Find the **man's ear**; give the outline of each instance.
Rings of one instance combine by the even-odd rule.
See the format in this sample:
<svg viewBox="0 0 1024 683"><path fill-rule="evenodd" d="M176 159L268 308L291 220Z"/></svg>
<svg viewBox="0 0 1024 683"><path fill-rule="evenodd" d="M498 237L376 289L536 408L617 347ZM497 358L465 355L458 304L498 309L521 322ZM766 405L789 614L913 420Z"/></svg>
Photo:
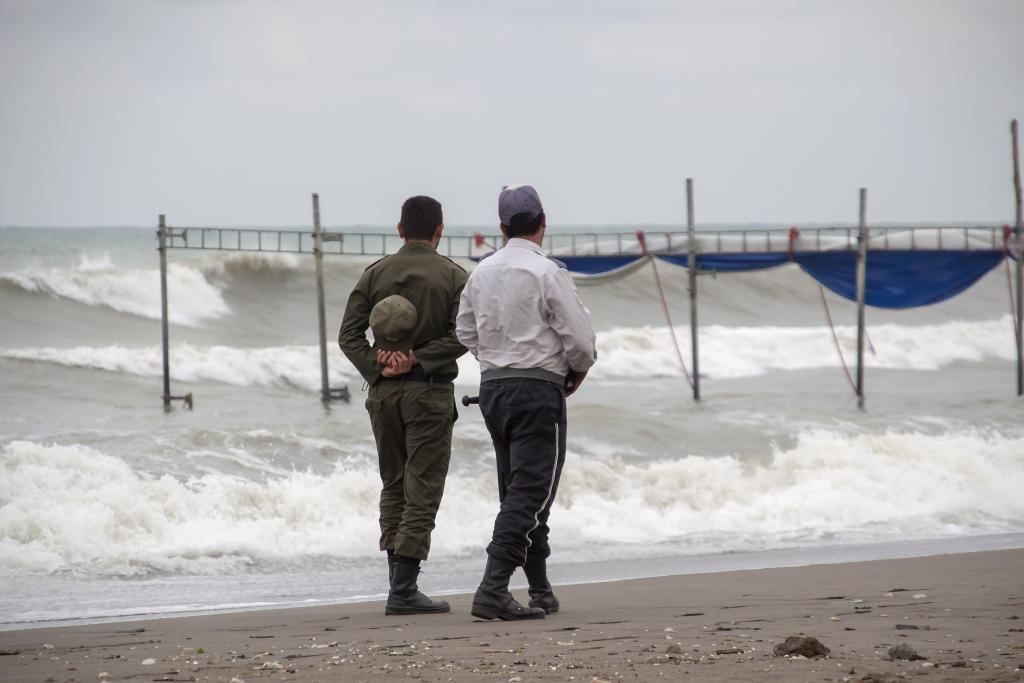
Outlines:
<svg viewBox="0 0 1024 683"><path fill-rule="evenodd" d="M546 228L547 224L546 223L546 213L542 211L541 214L541 219L540 228L542 229Z"/></svg>
<svg viewBox="0 0 1024 683"><path fill-rule="evenodd" d="M508 229L506 225L502 223L501 225L500 223L500 229L505 239L508 240L509 238L508 233Z"/></svg>
<svg viewBox="0 0 1024 683"><path fill-rule="evenodd" d="M403 225L399 222L396 227L399 235L402 239L405 239L405 233Z"/></svg>
<svg viewBox="0 0 1024 683"><path fill-rule="evenodd" d="M437 226L431 240L431 244L436 248L440 241L444 228L444 224L442 223Z"/></svg>

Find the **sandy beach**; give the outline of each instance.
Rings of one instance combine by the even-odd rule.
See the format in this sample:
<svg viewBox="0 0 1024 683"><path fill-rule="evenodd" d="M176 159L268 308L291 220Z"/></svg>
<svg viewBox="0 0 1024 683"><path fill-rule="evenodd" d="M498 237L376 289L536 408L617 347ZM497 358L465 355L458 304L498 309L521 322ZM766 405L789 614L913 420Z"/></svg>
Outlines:
<svg viewBox="0 0 1024 683"><path fill-rule="evenodd" d="M381 602L208 615L18 631L0 633L0 680L13 682L142 681L362 681L416 679L427 681L597 681L674 679L760 681L896 681L919 678L937 681L1024 681L1024 549L893 560L681 576L559 587L562 611L543 620L518 623L482 622L468 615L470 595L451 595L452 613L440 616L384 617ZM830 652L822 657L778 656L772 650L791 636L815 636ZM904 646L902 655L923 659L891 659L893 646ZM429 573L422 583L429 591Z"/></svg>

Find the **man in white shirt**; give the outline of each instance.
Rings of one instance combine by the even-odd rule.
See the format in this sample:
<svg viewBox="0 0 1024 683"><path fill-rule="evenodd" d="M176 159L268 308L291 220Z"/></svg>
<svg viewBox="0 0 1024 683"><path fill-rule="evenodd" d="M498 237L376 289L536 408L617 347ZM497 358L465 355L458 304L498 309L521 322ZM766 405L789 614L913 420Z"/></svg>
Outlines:
<svg viewBox="0 0 1024 683"><path fill-rule="evenodd" d="M508 240L504 247L480 262L470 275L461 297L455 332L460 342L479 360L481 371L480 406L496 452L500 509L496 518L484 577L474 597L471 614L480 618L507 620L541 618L560 607L546 575L546 559L550 553L547 522L565 457L566 437L565 397L577 390L596 358L595 337L589 316L578 296L570 274L560 262L547 258L541 248L547 220L537 192L529 185L506 187L499 196L500 228ZM529 607L521 606L508 590L509 579L517 567L523 566L529 582Z"/></svg>

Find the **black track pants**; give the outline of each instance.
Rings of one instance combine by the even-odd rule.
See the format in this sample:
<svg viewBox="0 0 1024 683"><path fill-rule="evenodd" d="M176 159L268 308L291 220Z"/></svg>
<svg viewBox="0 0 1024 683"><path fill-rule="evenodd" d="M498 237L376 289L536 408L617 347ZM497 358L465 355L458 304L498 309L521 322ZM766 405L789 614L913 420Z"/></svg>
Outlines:
<svg viewBox="0 0 1024 683"><path fill-rule="evenodd" d="M497 467L500 509L495 521L492 540L487 549L488 555L522 566L528 557L547 557L550 553L547 521L555 496L565 456L566 440L565 396L560 386L544 380L511 378L484 382L480 388L480 407L495 448Z"/></svg>

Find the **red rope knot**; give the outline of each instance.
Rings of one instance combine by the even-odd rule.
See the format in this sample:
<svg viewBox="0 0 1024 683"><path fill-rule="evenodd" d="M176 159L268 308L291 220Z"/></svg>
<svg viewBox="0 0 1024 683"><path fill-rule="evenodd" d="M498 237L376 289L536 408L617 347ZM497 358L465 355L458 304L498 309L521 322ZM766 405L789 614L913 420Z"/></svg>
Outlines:
<svg viewBox="0 0 1024 683"><path fill-rule="evenodd" d="M789 260L791 261L795 260L794 255L794 243L800 237L800 233L799 229L795 227L790 227L788 234L788 249L787 249Z"/></svg>
<svg viewBox="0 0 1024 683"><path fill-rule="evenodd" d="M1003 253L1004 257L1009 255L1009 243L1010 237L1013 235L1014 229L1007 225L1003 225Z"/></svg>
<svg viewBox="0 0 1024 683"><path fill-rule="evenodd" d="M484 237L481 233L477 232L473 234L474 243L476 247L480 248L485 246L486 242Z"/></svg>

